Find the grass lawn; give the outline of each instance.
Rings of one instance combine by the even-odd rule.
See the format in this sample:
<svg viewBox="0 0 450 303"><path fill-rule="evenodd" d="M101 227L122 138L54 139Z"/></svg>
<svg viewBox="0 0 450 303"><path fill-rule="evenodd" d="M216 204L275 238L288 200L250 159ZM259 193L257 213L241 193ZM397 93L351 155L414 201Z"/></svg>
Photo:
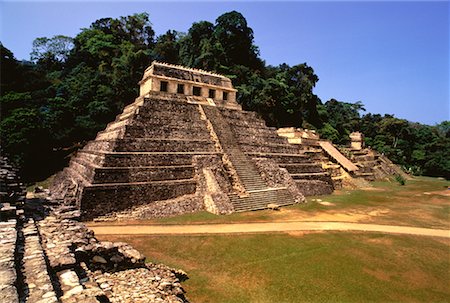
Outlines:
<svg viewBox="0 0 450 303"><path fill-rule="evenodd" d="M378 234L346 233L332 232L334 233L306 233L241 235L193 236L100 236L101 240L122 241L128 242L147 256L149 261L160 262L186 271L191 279L183 283L189 299L193 302L290 302L450 302L450 240L437 238Z"/></svg>
<svg viewBox="0 0 450 303"><path fill-rule="evenodd" d="M307 204L300 204L282 208L280 211L264 211L237 213L225 216L219 216L204 212L183 215L170 218L121 222L108 222L107 225L116 224L184 224L207 223L235 223L250 222L305 221L340 221L411 226L434 228L450 228L450 192L447 188L450 182L434 178L420 177L415 177L402 186L395 182L373 182L373 187L364 189L335 191L332 195L316 197L307 197ZM320 204L316 199L332 203L328 206ZM92 225L102 225L105 223L92 223Z"/></svg>

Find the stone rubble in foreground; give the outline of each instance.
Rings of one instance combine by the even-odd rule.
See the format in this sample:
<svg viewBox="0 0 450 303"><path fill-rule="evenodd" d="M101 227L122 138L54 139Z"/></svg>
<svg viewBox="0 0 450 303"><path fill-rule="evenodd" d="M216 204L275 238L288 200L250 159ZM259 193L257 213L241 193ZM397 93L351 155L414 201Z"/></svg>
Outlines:
<svg viewBox="0 0 450 303"><path fill-rule="evenodd" d="M180 282L188 278L183 271L173 269L161 264L146 263L143 255L128 244L120 242L103 242L96 239L93 232L79 221L79 211L72 207L61 206L57 202L44 198L29 199L16 205L18 211L13 215L8 209L7 216L2 214L0 225L0 302L11 303L19 302L46 303L60 302L64 303L81 302L87 303L122 302L188 302Z"/></svg>

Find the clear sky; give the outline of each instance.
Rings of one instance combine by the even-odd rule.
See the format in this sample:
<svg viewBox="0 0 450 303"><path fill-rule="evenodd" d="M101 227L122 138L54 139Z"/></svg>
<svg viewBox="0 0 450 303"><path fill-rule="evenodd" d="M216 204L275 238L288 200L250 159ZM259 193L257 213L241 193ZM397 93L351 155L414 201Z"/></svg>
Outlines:
<svg viewBox="0 0 450 303"><path fill-rule="evenodd" d="M210 2L167 1L163 2L147 1L129 2L107 1L94 2L88 1L69 2L11 1L0 0L0 14L1 19L0 40L19 59L29 59L33 40L37 37L50 37L61 34L73 37L83 28L99 18L124 16L135 13L148 12L155 31L159 35L170 29L186 32L193 22L204 20L212 22L223 13L233 10L241 12L254 32L255 44L259 46L261 56L268 64L275 65L286 63L293 65L305 62L312 66L320 79L314 91L324 102L331 98L349 102L363 101L369 113L393 114L397 117L432 125L450 119L449 58L449 22L450 6L448 1L429 2L381 1L343 2L339 1L317 2L290 1L286 2L263 1L257 2L218 1Z"/></svg>

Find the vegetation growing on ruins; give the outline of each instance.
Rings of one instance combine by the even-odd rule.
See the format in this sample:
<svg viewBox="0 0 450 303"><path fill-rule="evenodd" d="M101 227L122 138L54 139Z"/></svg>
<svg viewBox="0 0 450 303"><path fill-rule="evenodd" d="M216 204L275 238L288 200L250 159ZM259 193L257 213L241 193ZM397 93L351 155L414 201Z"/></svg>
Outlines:
<svg viewBox="0 0 450 303"><path fill-rule="evenodd" d="M46 177L63 166L65 157L90 139L119 113L125 105L133 101L137 94L137 84L146 68L154 59L219 72L230 77L239 91L238 100L245 109L259 112L269 125L305 127L317 129L323 137L340 144L346 143L349 132L360 130L366 134L366 143L417 174L450 177L450 160L447 152L450 148L450 120L435 126L422 125L388 115L371 114L361 115L364 108L361 102L353 103L331 100L324 102L312 92L319 78L308 64L267 66L259 55L258 48L254 43L253 31L240 13L233 11L219 16L214 24L206 21L195 22L186 34L172 30L156 37L147 14L137 14L116 19L112 18L99 19L83 30L74 38L62 36L36 38L33 44L32 61L18 62L11 51L1 44L1 91L0 104L2 112L0 124L2 150L18 165L25 180L34 180Z"/></svg>

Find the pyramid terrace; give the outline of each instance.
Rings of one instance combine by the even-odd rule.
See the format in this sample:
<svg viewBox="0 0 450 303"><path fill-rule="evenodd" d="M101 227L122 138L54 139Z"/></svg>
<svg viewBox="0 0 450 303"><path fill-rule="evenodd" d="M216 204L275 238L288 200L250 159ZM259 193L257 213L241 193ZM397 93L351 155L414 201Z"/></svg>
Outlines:
<svg viewBox="0 0 450 303"><path fill-rule="evenodd" d="M125 107L122 113L71 159L70 165L56 176L52 189L53 196L69 205L75 205L81 210L82 218L86 220L146 205L148 217L160 217L204 210L217 214L264 209L304 202L307 195L329 194L336 188L341 187L343 178L360 178L375 179L374 168L378 176L391 173L388 169L392 163L382 162L379 156L370 151L349 149L343 152L362 163L353 163L330 144L321 144L318 136L304 140L295 140L298 131L294 129L282 130L266 126L265 121L254 112L244 111L236 101L236 92L230 79L219 74L162 63L154 62L145 72L140 83L140 96L132 103Z"/></svg>

